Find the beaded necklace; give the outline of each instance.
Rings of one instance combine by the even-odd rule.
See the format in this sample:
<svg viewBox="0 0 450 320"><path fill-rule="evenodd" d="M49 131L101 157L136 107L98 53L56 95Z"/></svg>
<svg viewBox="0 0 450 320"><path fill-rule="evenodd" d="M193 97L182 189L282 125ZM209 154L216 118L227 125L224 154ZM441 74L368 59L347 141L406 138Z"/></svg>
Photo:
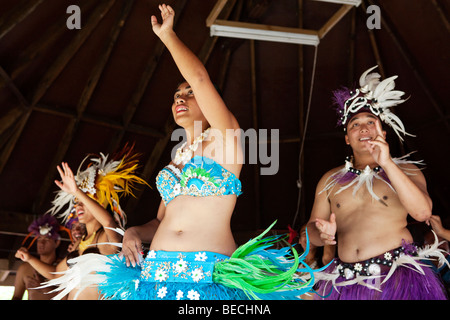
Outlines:
<svg viewBox="0 0 450 320"><path fill-rule="evenodd" d="M361 175L363 173L368 174L368 172L370 169L369 165L368 167L367 165L364 170L357 169L353 167L352 158L353 157L347 156L345 161L346 163L346 167L345 167L347 171L353 173L357 175ZM381 171L379 170L382 170L381 166L377 166L372 169L374 173L377 173Z"/></svg>
<svg viewBox="0 0 450 320"><path fill-rule="evenodd" d="M183 150L187 143L187 141L180 147L177 149L175 157L173 161L176 165L180 164L181 162L184 166L192 157L193 153L197 150L198 146L202 141L206 139L208 135L211 128L207 128L202 134L195 138L193 142L187 149L188 150Z"/></svg>

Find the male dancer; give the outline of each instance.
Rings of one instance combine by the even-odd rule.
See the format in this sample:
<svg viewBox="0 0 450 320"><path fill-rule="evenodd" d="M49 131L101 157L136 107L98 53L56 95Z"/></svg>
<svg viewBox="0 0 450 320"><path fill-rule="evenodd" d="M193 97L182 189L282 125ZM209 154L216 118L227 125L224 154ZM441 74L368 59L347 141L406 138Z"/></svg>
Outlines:
<svg viewBox="0 0 450 320"><path fill-rule="evenodd" d="M417 221L426 221L431 218L432 202L427 192L425 178L415 164L420 162L405 161L404 157L397 159L391 158L385 132L382 128L381 121L391 125L397 134L406 134L401 120L388 109L403 102L400 97L405 93L393 90L395 76L379 82L380 74L370 72L370 68L360 78L360 88L353 91L345 89L334 92L335 102L338 106L339 124L346 128L345 141L352 149L354 156L347 158L345 165L328 171L319 181L317 191L308 226L311 243L317 246L338 243L338 257L321 277L318 293L331 299L446 299L442 284L435 276L430 268L422 266L418 261L422 256L431 255L443 256L436 248L418 249L412 243L412 236L406 227L408 214Z"/></svg>

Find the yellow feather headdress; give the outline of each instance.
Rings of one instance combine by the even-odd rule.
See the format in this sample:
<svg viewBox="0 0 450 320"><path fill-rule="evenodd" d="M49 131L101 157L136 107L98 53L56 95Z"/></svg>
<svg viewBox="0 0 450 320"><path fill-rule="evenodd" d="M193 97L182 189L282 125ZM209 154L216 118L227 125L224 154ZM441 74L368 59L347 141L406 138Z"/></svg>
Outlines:
<svg viewBox="0 0 450 320"><path fill-rule="evenodd" d="M121 153L110 160L102 153L98 156L88 155L81 163L75 176L75 180L79 188L106 209L109 205L116 219L122 228L126 223L126 214L121 208L119 202L119 197L131 195L134 196L133 192L136 188L136 184L148 184L145 180L136 175L138 164L137 154L132 154L132 148L125 147ZM55 198L52 202L53 207L47 211L53 215L56 214L66 207L58 216L66 221L72 211L74 204L74 197L63 190L59 190ZM83 165L88 158L90 162L86 169L82 170Z"/></svg>

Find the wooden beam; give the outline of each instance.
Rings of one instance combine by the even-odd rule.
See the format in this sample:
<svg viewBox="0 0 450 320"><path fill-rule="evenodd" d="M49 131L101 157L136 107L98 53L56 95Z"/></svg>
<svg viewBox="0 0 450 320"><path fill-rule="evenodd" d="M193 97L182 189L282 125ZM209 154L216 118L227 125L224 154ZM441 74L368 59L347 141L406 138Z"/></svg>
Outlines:
<svg viewBox="0 0 450 320"><path fill-rule="evenodd" d="M431 2L435 8L444 26L447 31L447 33L450 33L450 23L448 17L445 12L440 3L436 0L431 0Z"/></svg>
<svg viewBox="0 0 450 320"><path fill-rule="evenodd" d="M96 115L92 115L84 113L79 120L86 122L109 128L115 129L119 129L123 128L123 123L109 118ZM71 110L67 109L56 109L42 104L38 104L32 108L33 110L45 113L68 118L73 120L78 115ZM143 126L135 124L130 124L127 130L131 132L154 137L160 138L164 136L164 133L157 129Z"/></svg>
<svg viewBox="0 0 450 320"><path fill-rule="evenodd" d="M74 41L66 47L46 73L36 87L31 102L21 120L20 124L17 128L17 131L0 156L0 172L2 171L9 158L11 153L14 148L15 144L20 136L33 109L32 107L37 103L67 64L69 61L91 33L99 22L110 9L115 0L108 0L110 1L105 1L94 10L86 26L79 31Z"/></svg>
<svg viewBox="0 0 450 320"><path fill-rule="evenodd" d="M73 41L67 46L61 52L42 78L35 89L30 104L35 105L45 93L62 71L78 50L95 29L98 24L103 18L114 4L115 0L109 0L107 1L102 1L95 9L90 16L88 22L76 34Z"/></svg>
<svg viewBox="0 0 450 320"><path fill-rule="evenodd" d="M206 26L209 27L216 21L219 15L225 6L227 4L228 0L218 0L206 20Z"/></svg>
<svg viewBox="0 0 450 320"><path fill-rule="evenodd" d="M14 132L8 142L7 142L0 155L0 173L2 172L5 166L8 161L11 154L15 146L15 145L19 138L26 124L31 113L30 109L24 113L18 121L15 127Z"/></svg>
<svg viewBox="0 0 450 320"><path fill-rule="evenodd" d="M226 81L228 68L229 66L231 55L236 46L232 45L233 46L227 46L224 51L224 57L220 66L219 76L218 77L217 84L222 92ZM237 21L239 18L241 14L243 7L244 2L243 0L239 0L237 3L236 9L233 15L232 20ZM233 39L234 42L243 42L243 40L241 39ZM232 9L233 8L230 8L230 14ZM216 38L217 40L217 37L213 37Z"/></svg>
<svg viewBox="0 0 450 320"><path fill-rule="evenodd" d="M0 18L0 39L2 39L5 35L30 14L43 2L43 0L31 1L27 0L23 0L11 10L8 12L3 14Z"/></svg>
<svg viewBox="0 0 450 320"><path fill-rule="evenodd" d="M151 154L147 160L143 168L141 175L144 180L149 181L155 169L157 164L165 149L171 137L171 132L175 129L175 124L173 118L169 117L165 124L166 135L158 141L153 148ZM130 197L128 200L124 211L129 214L129 213L134 211L139 203L140 199L146 189L140 188L134 192L135 197ZM156 209L155 214L156 216Z"/></svg>
<svg viewBox="0 0 450 320"><path fill-rule="evenodd" d="M128 16L135 1L133 0L129 0L124 2L123 7L114 24L114 27L112 28L108 38L106 40L101 54L95 66L92 71L85 87L80 97L77 107L77 113L79 116L83 114L89 102L103 72L110 58L113 49L123 28L124 23Z"/></svg>
<svg viewBox="0 0 450 320"><path fill-rule="evenodd" d="M2 149L0 155L0 173L2 172L18 139L29 116L29 104L18 88L17 88L4 69L0 67L0 76L11 90L18 100L20 105L12 109L0 120L1 127L0 128L0 134L4 133L7 135L2 135L2 142L1 145ZM13 128L13 130L9 129Z"/></svg>
<svg viewBox="0 0 450 320"><path fill-rule="evenodd" d="M418 69L417 64L414 60L412 55L398 34L394 30L391 21L385 16L387 15L382 15L381 18L382 29L386 31L391 37L394 43L405 61L408 65L410 69L413 73L420 86L427 97L430 104L432 105L436 112L443 121L444 126L448 133L450 131L450 124L448 120L445 116L445 113L437 100L434 95L429 85L425 80L421 73ZM372 0L368 0L369 5L375 5Z"/></svg>
<svg viewBox="0 0 450 320"><path fill-rule="evenodd" d="M123 127L117 132L112 140L108 149L110 153L116 151L122 140L139 105L156 68L159 60L163 53L165 48L164 44L159 40L156 45L153 54L149 58L136 89L131 98L123 114ZM174 8L175 12L180 13L175 15L174 28L175 28L179 18L188 0L184 0L182 1L177 1Z"/></svg>
<svg viewBox="0 0 450 320"><path fill-rule="evenodd" d="M258 130L259 126L258 119L258 112L257 89L257 84L256 55L255 40L250 40L250 54L249 61L250 59L251 85L252 107L252 126L254 130ZM255 194L255 205L254 209L255 215L255 227L260 229L261 223L261 218L262 214L261 209L261 194L259 169L260 169L258 164L254 164L253 167L254 170L253 175L254 184L253 186Z"/></svg>
<svg viewBox="0 0 450 320"><path fill-rule="evenodd" d="M24 96L14 83L13 81L7 73L1 66L0 69L0 77L18 100L20 105L23 107L29 107L30 105L26 98Z"/></svg>
<svg viewBox="0 0 450 320"><path fill-rule="evenodd" d="M204 44L198 55L198 58L202 61L207 61L218 39L219 38L214 36L206 39L206 43L204 43ZM237 0L232 0L227 2L227 6L226 7L223 11L223 15L226 19L230 16L231 12L235 5ZM240 0L237 12L241 13L240 12L240 8L242 8L242 0ZM222 68L223 64L221 64Z"/></svg>
<svg viewBox="0 0 450 320"><path fill-rule="evenodd" d="M347 74L347 87L352 87L355 77L355 50L356 44L355 46L356 38L356 8L354 8L351 12L351 23L350 27L349 48L349 54L348 58L349 58L348 64L349 66Z"/></svg>
<svg viewBox="0 0 450 320"><path fill-rule="evenodd" d="M7 114L0 118L0 136L10 128L13 124L17 122L18 119L22 116L24 111L22 108L17 107L8 111Z"/></svg>
<svg viewBox="0 0 450 320"><path fill-rule="evenodd" d="M368 34L371 45L372 51L375 59L378 66L378 69L382 78L386 78L386 75L383 64L381 60L381 58L377 42L375 36L374 31L371 29L367 29ZM361 5L361 13L364 18L367 12L366 7L364 0Z"/></svg>
<svg viewBox="0 0 450 320"><path fill-rule="evenodd" d="M47 50L47 48L59 38L67 29L66 23L67 15L61 15L59 19L41 34L28 44L27 48L21 52L19 56L15 62L10 75L11 79L14 80L28 67L33 60ZM83 9L88 13L95 2L86 0L82 2ZM0 88L3 84L0 81Z"/></svg>
<svg viewBox="0 0 450 320"><path fill-rule="evenodd" d="M314 0L317 1L326 2L330 3L343 4L349 4L353 6L359 6L361 2L361 0Z"/></svg>
<svg viewBox="0 0 450 320"><path fill-rule="evenodd" d="M349 10L353 8L353 5L344 4L341 7L325 24L322 28L319 29L318 34L320 39L323 39L328 32L344 17Z"/></svg>
<svg viewBox="0 0 450 320"><path fill-rule="evenodd" d="M63 161L69 147L74 137L85 110L98 83L101 75L108 61L123 26L124 22L128 16L134 3L134 0L132 1L126 1L112 28L109 36L106 40L101 54L96 65L92 70L85 87L79 99L76 110L77 110L77 116L71 119L60 142L59 146L56 153L53 158L47 173L43 181L33 204L33 211L38 212L42 211L42 207L46 196L53 183L54 177L56 172L55 167Z"/></svg>
<svg viewBox="0 0 450 320"><path fill-rule="evenodd" d="M20 212L16 212L4 210L0 210L0 231L5 231L17 233L28 233L27 230L28 226L32 223L37 216L30 213Z"/></svg>

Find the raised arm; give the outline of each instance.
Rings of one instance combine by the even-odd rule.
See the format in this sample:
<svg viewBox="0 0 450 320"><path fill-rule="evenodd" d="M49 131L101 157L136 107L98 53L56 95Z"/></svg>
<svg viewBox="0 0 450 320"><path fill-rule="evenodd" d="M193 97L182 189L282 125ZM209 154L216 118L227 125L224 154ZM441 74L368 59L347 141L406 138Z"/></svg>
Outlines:
<svg viewBox="0 0 450 320"><path fill-rule="evenodd" d="M202 63L198 58L178 37L173 29L173 24L175 13L170 6L164 4L159 6L161 12L162 24L160 24L155 16L151 17L152 28L155 34L160 38L171 54L180 72L184 78L192 88L201 111L212 127L221 130L225 136L226 129L238 129L237 121L227 107L211 81L206 69Z"/></svg>
<svg viewBox="0 0 450 320"><path fill-rule="evenodd" d="M410 215L416 220L421 222L426 221L431 217L432 207L432 201L427 192L426 181L422 173L413 164L402 165L404 168L399 167L392 159L390 155L389 146L384 137L382 130L380 121L377 119L377 127L378 135L375 140L365 142L369 145L369 149L374 159L383 169L387 175L402 204ZM403 169L411 170L415 170L413 175L407 175Z"/></svg>
<svg viewBox="0 0 450 320"><path fill-rule="evenodd" d="M78 187L75 181L74 175L67 163L63 162L60 168L58 165L57 169L61 177L61 181L55 180L55 184L64 191L68 193L77 198L78 198L94 217L105 229L105 233L107 237L107 242L121 242L121 236L116 232L106 228L117 228L118 226L114 219L109 212L93 199L91 198L81 190Z"/></svg>

